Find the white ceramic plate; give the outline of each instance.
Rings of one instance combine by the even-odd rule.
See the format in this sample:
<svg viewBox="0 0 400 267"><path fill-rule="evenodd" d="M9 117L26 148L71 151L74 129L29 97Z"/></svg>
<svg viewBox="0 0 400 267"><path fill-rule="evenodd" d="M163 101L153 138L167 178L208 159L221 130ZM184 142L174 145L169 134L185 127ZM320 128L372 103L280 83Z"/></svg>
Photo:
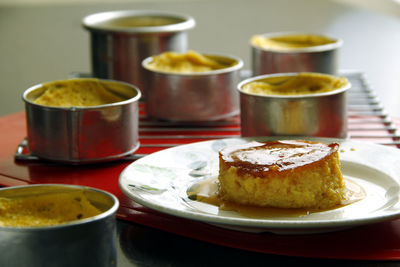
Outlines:
<svg viewBox="0 0 400 267"><path fill-rule="evenodd" d="M352 204L328 211L318 212L303 216L297 216L258 218L245 217L233 211L224 211L213 205L191 200L187 196L187 190L192 184L204 179L218 176L218 151L225 146L247 142L251 140L266 141L287 138L276 137L272 138L242 138L224 139L201 142L184 145L160 151L144 157L130 164L121 174L119 180L120 187L127 196L139 204L164 213L212 224L222 227L243 231L258 232L266 231L285 234L327 232L396 218L400 218L400 149L393 148L364 142L321 138L295 138L340 143L340 158L344 177L361 186L365 191L366 195L363 199Z"/></svg>

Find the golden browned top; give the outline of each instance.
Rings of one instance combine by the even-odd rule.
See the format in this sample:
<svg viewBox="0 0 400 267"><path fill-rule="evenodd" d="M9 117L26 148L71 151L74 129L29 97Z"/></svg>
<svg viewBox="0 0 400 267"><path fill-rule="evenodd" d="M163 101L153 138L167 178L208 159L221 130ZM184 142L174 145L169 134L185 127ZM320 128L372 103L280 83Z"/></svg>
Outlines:
<svg viewBox="0 0 400 267"><path fill-rule="evenodd" d="M233 166L238 168L238 171L252 174L257 176L261 173L269 171L284 171L307 165L321 160L330 155L338 150L339 144L335 143L329 144L324 143L299 140L283 140L281 141L274 141L263 143L255 141L239 145L228 147L219 152L220 159L221 159L229 166Z"/></svg>
<svg viewBox="0 0 400 267"><path fill-rule="evenodd" d="M283 35L279 36L269 37L258 35L252 37L251 42L254 46L270 49L285 50L291 50L301 48L312 47L334 43L337 41L330 38L323 36L319 35L297 34L291 34L289 35Z"/></svg>
<svg viewBox="0 0 400 267"><path fill-rule="evenodd" d="M216 70L226 68L232 66L232 64L219 60L215 57L206 56L191 50L185 53L171 52L165 52L159 55L153 56L153 60L149 62L146 66L149 69L157 71L161 71L175 73L185 73L204 72Z"/></svg>
<svg viewBox="0 0 400 267"><path fill-rule="evenodd" d="M91 217L99 214L102 212L90 203L82 190L70 192L54 193L45 194L34 196L15 198L0 198L0 226L17 227L36 227L56 225L72 221Z"/></svg>
<svg viewBox="0 0 400 267"><path fill-rule="evenodd" d="M344 77L340 77L317 73L299 73L296 75L279 76L275 77L273 76L244 84L241 89L244 92L262 95L302 95L322 93L337 90L343 88L348 84L348 80Z"/></svg>
<svg viewBox="0 0 400 267"><path fill-rule="evenodd" d="M34 103L47 106L64 107L85 107L103 105L123 101L124 99L112 93L104 87L100 81L96 79L70 79L72 80L59 81L43 84L44 93L35 100Z"/></svg>

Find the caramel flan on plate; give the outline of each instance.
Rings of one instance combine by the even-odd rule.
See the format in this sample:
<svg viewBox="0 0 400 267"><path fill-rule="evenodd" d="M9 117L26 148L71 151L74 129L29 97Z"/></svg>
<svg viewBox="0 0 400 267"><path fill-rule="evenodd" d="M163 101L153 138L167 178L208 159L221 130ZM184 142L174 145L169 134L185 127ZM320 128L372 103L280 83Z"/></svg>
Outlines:
<svg viewBox="0 0 400 267"><path fill-rule="evenodd" d="M253 142L227 147L219 152L219 174L218 178L220 186L219 196L223 199L237 203L265 207L326 209L339 205L345 198L345 186L340 168L338 149L339 143L327 144L323 143L297 140L279 140L265 143Z"/></svg>
<svg viewBox="0 0 400 267"><path fill-rule="evenodd" d="M319 138L299 138L265 137L263 138L234 138L213 140L182 145L162 150L139 159L127 166L120 175L119 184L123 193L136 202L159 212L241 231L287 233L306 233L323 232L357 226L400 217L400 150L371 143L339 139Z"/></svg>

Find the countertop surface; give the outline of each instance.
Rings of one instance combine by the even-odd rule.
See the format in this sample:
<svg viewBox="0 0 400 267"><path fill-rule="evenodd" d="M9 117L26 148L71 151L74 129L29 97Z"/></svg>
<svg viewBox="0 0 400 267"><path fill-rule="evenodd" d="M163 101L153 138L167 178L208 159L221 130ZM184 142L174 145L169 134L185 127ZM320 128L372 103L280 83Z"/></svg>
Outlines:
<svg viewBox="0 0 400 267"><path fill-rule="evenodd" d="M125 9L148 9L173 11L190 14L196 19L197 25L189 34L190 49L206 52L218 52L240 56L245 62L245 68L250 68L250 52L249 39L253 34L282 31L300 31L326 34L339 37L344 40L344 45L340 51L340 69L354 69L363 71L386 111L393 117L400 117L400 19L328 1L309 0L293 1L288 0L274 1L250 0L252 1L159 1L126 3L68 4L12 6L0 6L0 56L1 98L0 115L2 116L23 110L22 94L28 87L46 81L68 78L71 73L77 72L90 73L89 34L81 27L81 20L86 15L101 11ZM284 256L247 251L213 244L182 236L134 223L118 220L117 228L118 240L118 266L284 266L292 265L329 266L399 266L400 262L390 261L369 261L318 259Z"/></svg>

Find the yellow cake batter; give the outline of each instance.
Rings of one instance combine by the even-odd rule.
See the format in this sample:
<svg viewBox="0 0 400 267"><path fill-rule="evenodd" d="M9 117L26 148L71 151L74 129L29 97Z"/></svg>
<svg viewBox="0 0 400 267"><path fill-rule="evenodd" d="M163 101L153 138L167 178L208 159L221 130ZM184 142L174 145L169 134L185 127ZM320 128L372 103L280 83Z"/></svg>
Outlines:
<svg viewBox="0 0 400 267"><path fill-rule="evenodd" d="M101 213L101 211L91 204L82 190L67 192L42 194L34 196L14 198L0 198L0 226L15 227L36 227L56 225L90 217L95 216Z"/></svg>
<svg viewBox="0 0 400 267"><path fill-rule="evenodd" d="M251 44L262 48L271 49L280 49L287 50L317 46L319 46L334 43L337 41L324 36L316 35L295 34L293 35L286 35L271 37L267 37L260 35L253 36L251 40Z"/></svg>
<svg viewBox="0 0 400 267"><path fill-rule="evenodd" d="M103 105L125 100L125 99L114 94L105 88L99 80L95 79L70 79L72 80L59 81L42 84L45 90L43 94L36 99L34 103L47 106L64 107L85 107Z"/></svg>
<svg viewBox="0 0 400 267"><path fill-rule="evenodd" d="M182 20L173 18L157 16L131 16L129 17L118 18L114 19L108 20L102 23L99 23L100 26L112 28L126 28L147 27L154 27L167 25L174 24L182 22Z"/></svg>
<svg viewBox="0 0 400 267"><path fill-rule="evenodd" d="M189 51L185 53L171 52L165 52L159 55L153 56L153 60L146 65L147 68L152 70L159 71L175 73L183 73L204 72L216 70L230 67L233 65L232 62L224 62L223 60L216 57L212 57L203 55L194 51Z"/></svg>
<svg viewBox="0 0 400 267"><path fill-rule="evenodd" d="M295 95L314 94L332 91L342 88L347 85L348 81L345 77L339 77L316 73L299 73L298 75L271 77L256 81L245 84L242 88L242 92L264 95Z"/></svg>

